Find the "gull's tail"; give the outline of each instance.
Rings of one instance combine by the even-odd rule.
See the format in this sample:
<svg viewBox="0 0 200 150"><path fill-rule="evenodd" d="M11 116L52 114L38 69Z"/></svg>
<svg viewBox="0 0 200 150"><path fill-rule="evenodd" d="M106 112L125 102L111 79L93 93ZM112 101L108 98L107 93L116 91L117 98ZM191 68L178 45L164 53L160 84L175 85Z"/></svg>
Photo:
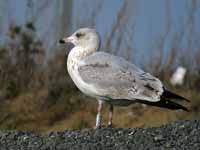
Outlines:
<svg viewBox="0 0 200 150"><path fill-rule="evenodd" d="M189 112L189 111L186 107L174 102L169 100L165 98L162 98L159 102L155 102L158 103L156 105L160 107L167 108L173 110L181 109L182 110Z"/></svg>
<svg viewBox="0 0 200 150"><path fill-rule="evenodd" d="M183 100L187 102L189 102L191 101L187 99L172 92L167 90L164 88L164 91L162 95L163 98L172 99Z"/></svg>
<svg viewBox="0 0 200 150"><path fill-rule="evenodd" d="M149 105L154 106L165 108L173 110L177 110L179 109L189 112L189 110L185 107L179 104L169 100L170 99L167 99L163 97L161 97L161 100L157 102L151 102L143 100L138 100L137 102Z"/></svg>

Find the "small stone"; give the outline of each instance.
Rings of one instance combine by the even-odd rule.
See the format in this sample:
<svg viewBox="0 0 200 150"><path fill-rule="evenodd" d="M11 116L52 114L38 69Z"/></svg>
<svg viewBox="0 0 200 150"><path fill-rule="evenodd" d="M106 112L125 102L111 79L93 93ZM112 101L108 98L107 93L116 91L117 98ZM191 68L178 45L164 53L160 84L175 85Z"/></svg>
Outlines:
<svg viewBox="0 0 200 150"><path fill-rule="evenodd" d="M162 135L158 135L154 137L155 142L156 141L160 141L163 140L163 136Z"/></svg>

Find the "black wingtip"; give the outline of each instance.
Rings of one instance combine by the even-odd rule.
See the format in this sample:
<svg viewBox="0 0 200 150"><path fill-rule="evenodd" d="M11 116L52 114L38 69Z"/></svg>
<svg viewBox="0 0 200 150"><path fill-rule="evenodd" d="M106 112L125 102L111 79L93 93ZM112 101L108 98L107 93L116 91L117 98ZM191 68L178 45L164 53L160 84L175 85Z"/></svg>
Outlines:
<svg viewBox="0 0 200 150"><path fill-rule="evenodd" d="M172 99L174 99L183 100L187 102L190 102L190 100L185 98L186 97L183 97L172 92L168 90L167 91L164 87L164 91L162 96L165 98Z"/></svg>
<svg viewBox="0 0 200 150"><path fill-rule="evenodd" d="M187 112L189 112L191 111L187 108L179 104L178 103L178 107L176 108L183 110ZM177 103L176 102L176 104L177 104Z"/></svg>
<svg viewBox="0 0 200 150"><path fill-rule="evenodd" d="M174 102L167 99L163 98L160 102L163 107L174 110L180 109L185 111L188 112L189 112L189 109L187 108L186 107Z"/></svg>
<svg viewBox="0 0 200 150"><path fill-rule="evenodd" d="M187 108L179 104L174 102L162 97L160 101L156 102L151 102L143 100L137 100L137 102L153 106L165 108L173 110L178 110L178 109L188 112L189 112L191 111Z"/></svg>

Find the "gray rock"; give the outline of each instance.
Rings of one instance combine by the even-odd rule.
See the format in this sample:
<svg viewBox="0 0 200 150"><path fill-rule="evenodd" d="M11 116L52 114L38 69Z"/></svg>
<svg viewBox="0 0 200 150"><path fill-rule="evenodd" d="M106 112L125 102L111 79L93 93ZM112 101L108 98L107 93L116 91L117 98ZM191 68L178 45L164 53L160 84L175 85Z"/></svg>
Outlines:
<svg viewBox="0 0 200 150"><path fill-rule="evenodd" d="M95 129L75 130L67 130L63 132L53 132L49 134L45 135L39 135L27 132L15 131L0 131L0 150L103 150L127 150L131 149L142 150L180 150L186 149L199 150L200 148L200 121L195 120L193 121L182 121L170 124L155 128L148 128L140 129L136 128L134 129L112 128L105 128L94 130Z"/></svg>

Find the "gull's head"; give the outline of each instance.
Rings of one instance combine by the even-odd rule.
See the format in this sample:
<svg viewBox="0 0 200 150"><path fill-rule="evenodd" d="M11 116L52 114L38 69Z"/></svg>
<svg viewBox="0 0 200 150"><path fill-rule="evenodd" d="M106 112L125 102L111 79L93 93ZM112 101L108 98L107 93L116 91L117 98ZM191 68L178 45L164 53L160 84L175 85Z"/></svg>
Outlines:
<svg viewBox="0 0 200 150"><path fill-rule="evenodd" d="M93 29L89 28L81 28L79 29L70 36L65 38L60 39L59 42L60 43L62 44L67 43L71 43L75 46L76 46L84 48L95 48L97 50L99 48L100 42L99 34Z"/></svg>

